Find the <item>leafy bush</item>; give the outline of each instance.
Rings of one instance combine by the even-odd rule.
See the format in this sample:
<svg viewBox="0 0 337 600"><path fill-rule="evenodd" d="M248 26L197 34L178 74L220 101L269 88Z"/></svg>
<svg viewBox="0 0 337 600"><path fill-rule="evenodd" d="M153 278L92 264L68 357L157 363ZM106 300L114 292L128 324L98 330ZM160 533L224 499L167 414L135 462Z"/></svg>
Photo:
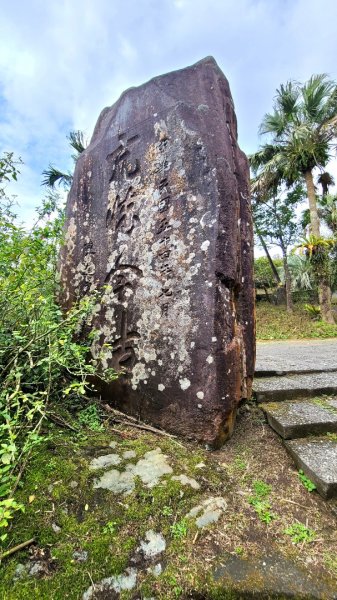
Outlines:
<svg viewBox="0 0 337 600"><path fill-rule="evenodd" d="M254 277L255 287L258 288L268 289L277 287L277 284L267 257L260 257L254 260ZM283 263L281 259L272 259L277 269L281 268Z"/></svg>
<svg viewBox="0 0 337 600"><path fill-rule="evenodd" d="M41 433L43 424L51 407L67 397L74 403L91 389L90 376L98 374L98 364L89 359L89 340L85 343L77 338L84 321L88 318L97 299L97 293L84 298L67 313L63 314L56 301L58 291L57 270L57 259L62 236L63 216L57 205L57 195L49 194L38 213L38 221L29 233L17 224L10 203L1 188L0 201L0 482L0 535L3 542L7 534L1 535L1 528L7 527L14 512L24 508L15 501L14 494L31 451L43 438ZM6 155L4 159L0 159L0 183L16 177L17 172L11 155ZM108 376L115 379L116 373L109 371Z"/></svg>

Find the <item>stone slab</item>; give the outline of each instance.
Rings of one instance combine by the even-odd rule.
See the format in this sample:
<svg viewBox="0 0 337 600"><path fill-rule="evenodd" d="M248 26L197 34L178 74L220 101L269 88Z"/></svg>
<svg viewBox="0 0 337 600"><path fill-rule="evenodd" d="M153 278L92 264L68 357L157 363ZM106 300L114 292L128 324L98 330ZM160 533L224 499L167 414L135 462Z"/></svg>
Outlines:
<svg viewBox="0 0 337 600"><path fill-rule="evenodd" d="M332 600L336 599L334 586L329 583L323 574L319 578L311 576L308 571L285 557L274 554L269 556L244 558L239 556L231 555L225 556L213 574L213 578L218 585L223 586L224 598L230 597L246 599L275 600L287 599L298 600ZM234 595L229 595L231 589Z"/></svg>
<svg viewBox="0 0 337 600"><path fill-rule="evenodd" d="M291 373L308 373L337 371L337 339L329 340L292 340L272 342L257 342L256 357L255 376L272 375Z"/></svg>
<svg viewBox="0 0 337 600"><path fill-rule="evenodd" d="M254 379L253 389L258 402L267 402L285 400L289 400L295 398L304 398L321 394L337 394L337 372L324 373L318 373L291 375L287 375L276 377L262 377Z"/></svg>
<svg viewBox="0 0 337 600"><path fill-rule="evenodd" d="M269 425L284 439L291 439L330 432L337 432L337 409L335 409L328 402L320 401L316 402L312 400L299 400L299 401L268 403L260 405L267 417Z"/></svg>
<svg viewBox="0 0 337 600"><path fill-rule="evenodd" d="M323 438L308 438L288 441L284 442L286 448L294 460L298 468L302 469L307 476L315 483L318 492L326 499L337 498L337 442L331 439Z"/></svg>
<svg viewBox="0 0 337 600"><path fill-rule="evenodd" d="M65 242L61 255L62 304L65 310L86 293L98 289L104 294L97 302L91 325L98 333L91 351L103 369L112 368L121 373L119 379L99 389L101 395L123 411L168 430L213 446L219 446L232 434L238 402L250 396L255 357L253 263L253 233L249 192L249 171L247 159L238 147L236 118L228 82L213 58L209 57L188 68L158 77L139 87L127 90L116 103L101 113L89 146L77 161L73 183L67 202Z"/></svg>

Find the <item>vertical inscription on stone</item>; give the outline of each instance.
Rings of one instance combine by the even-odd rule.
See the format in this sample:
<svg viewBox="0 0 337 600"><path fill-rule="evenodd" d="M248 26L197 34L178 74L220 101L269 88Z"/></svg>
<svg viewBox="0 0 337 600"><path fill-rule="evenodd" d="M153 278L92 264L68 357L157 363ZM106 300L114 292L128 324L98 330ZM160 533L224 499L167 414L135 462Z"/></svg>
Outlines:
<svg viewBox="0 0 337 600"><path fill-rule="evenodd" d="M120 133L118 137L118 147L106 157L109 168L109 184L114 193L114 208L108 207L105 223L111 235L125 234L131 236L132 232L140 223L137 204L137 192L131 182L140 172L140 160L134 156L134 145L140 139L138 134L129 137L126 133ZM114 265L106 274L105 283L111 286L113 294L116 317L117 337L113 340L107 340L111 347L115 367L131 374L135 361L135 346L140 336L137 330L129 326L130 320L128 301L137 284L137 279L142 275L142 271L136 265L122 262L122 254L119 254Z"/></svg>
<svg viewBox="0 0 337 600"><path fill-rule="evenodd" d="M168 212L170 207L172 197L168 179L162 171L158 187L159 192L158 209L159 216L156 233L159 243L159 248L157 256L158 260L158 269L162 283L161 291L159 295L159 300L161 305L162 315L167 316L170 304L172 300L173 292L171 279L172 275L171 257L172 249L170 238L168 234L172 228Z"/></svg>
<svg viewBox="0 0 337 600"><path fill-rule="evenodd" d="M228 82L212 58L208 58L190 68L160 77L140 87L127 90L113 107L105 110L99 119L91 144L77 163L68 203L68 245L62 256L62 272L66 309L79 291L83 294L97 287L103 290L102 300L96 302L92 323L100 333L93 343L93 354L101 360L102 370L111 367L125 373L101 392L119 408L165 429L214 446L220 446L231 434L240 397L249 394L254 367L254 334L252 264L252 225L248 195L248 165L236 142L236 121Z"/></svg>

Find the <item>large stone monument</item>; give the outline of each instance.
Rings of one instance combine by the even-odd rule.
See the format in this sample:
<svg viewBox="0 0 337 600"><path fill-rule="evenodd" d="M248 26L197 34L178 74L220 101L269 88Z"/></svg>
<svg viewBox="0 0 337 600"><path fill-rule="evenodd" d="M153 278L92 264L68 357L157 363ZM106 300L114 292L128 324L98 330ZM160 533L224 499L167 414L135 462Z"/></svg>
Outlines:
<svg viewBox="0 0 337 600"><path fill-rule="evenodd" d="M101 392L111 405L169 431L218 447L231 435L239 400L250 396L254 365L255 343L252 269L253 236L249 194L249 177L247 161L237 144L236 118L228 82L213 58L207 58L190 67L155 78L142 86L127 90L112 107L104 109L99 118L90 145L78 160L67 205L66 240L61 256L62 302L66 309L79 297L96 288L103 289L103 296L96 307L92 326L99 330L99 336L93 346L93 354L102 356L102 367L124 372L117 381L102 387Z"/></svg>

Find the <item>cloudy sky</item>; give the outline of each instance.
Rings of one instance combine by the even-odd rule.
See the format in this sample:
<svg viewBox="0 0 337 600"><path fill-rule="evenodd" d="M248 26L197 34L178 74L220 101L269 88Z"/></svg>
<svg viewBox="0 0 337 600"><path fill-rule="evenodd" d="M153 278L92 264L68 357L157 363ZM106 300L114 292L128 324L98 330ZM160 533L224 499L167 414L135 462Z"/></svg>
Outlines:
<svg viewBox="0 0 337 600"><path fill-rule="evenodd" d="M240 146L248 153L254 151L259 143L257 129L263 115L271 109L273 96L278 85L291 78L304 81L313 73L326 72L337 81L337 0L56 0L13 0L1 3L0 36L0 152L13 151L24 160L19 183L9 191L18 194L22 218L29 222L42 194L40 173L51 163L64 170L72 167L66 137L70 130L81 128L89 139L102 107L113 104L124 89L140 84L154 76L189 65L208 55L213 55L229 80L237 112Z"/></svg>

